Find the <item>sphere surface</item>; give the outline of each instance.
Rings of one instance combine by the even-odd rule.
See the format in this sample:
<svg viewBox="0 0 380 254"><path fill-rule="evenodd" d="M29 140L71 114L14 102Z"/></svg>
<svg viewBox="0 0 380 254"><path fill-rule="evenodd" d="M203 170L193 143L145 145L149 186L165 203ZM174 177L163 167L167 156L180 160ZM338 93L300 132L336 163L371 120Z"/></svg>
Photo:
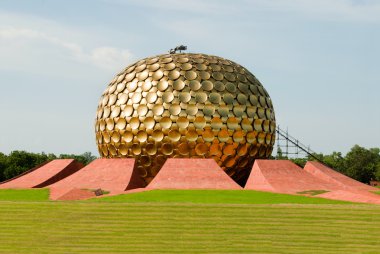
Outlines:
<svg viewBox="0 0 380 254"><path fill-rule="evenodd" d="M271 100L267 92L258 80L245 68L231 61L219 57L202 54L181 53L160 55L138 61L119 73L110 83L101 97L98 107L95 126L98 149L101 157L135 157L138 171L148 184L156 175L167 158L176 157L214 158L230 177L243 186L256 158L269 158L275 141L275 115Z"/></svg>

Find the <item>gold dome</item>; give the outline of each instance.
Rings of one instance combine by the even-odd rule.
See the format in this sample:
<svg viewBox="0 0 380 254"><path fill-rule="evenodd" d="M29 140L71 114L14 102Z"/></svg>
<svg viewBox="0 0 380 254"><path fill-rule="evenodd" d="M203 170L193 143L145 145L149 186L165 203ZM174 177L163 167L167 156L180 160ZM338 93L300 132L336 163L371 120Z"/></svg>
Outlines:
<svg viewBox="0 0 380 254"><path fill-rule="evenodd" d="M270 97L260 82L245 68L231 61L219 57L202 54L181 53L160 55L141 60L127 67L112 80L101 97L98 107L95 126L98 149L101 157L113 158L118 157L131 157L136 159L136 168L148 184L158 172L167 158L174 157L214 158L221 167L239 184L244 185L255 158L269 158L275 141L275 115Z"/></svg>

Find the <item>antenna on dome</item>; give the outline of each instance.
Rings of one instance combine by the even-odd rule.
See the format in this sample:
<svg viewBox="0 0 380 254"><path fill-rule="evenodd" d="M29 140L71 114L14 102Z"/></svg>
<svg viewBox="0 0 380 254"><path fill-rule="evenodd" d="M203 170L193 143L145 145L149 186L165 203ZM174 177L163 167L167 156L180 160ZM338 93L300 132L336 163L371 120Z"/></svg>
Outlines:
<svg viewBox="0 0 380 254"><path fill-rule="evenodd" d="M178 53L177 52L178 50L180 54L183 50L187 50L187 46L181 45L174 48L175 49L170 49L169 53L172 54Z"/></svg>

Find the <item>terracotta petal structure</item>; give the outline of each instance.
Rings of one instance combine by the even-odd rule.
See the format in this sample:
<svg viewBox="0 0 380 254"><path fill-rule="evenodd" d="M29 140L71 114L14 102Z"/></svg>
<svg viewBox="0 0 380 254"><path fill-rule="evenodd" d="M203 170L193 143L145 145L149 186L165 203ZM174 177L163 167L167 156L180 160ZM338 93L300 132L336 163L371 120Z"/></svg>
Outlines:
<svg viewBox="0 0 380 254"><path fill-rule="evenodd" d="M0 184L0 188L29 188L44 187L48 185L52 184L63 179L68 176L76 172L83 167L83 164L76 161L72 159L57 159L38 166L14 178L8 180Z"/></svg>
<svg viewBox="0 0 380 254"><path fill-rule="evenodd" d="M373 187L362 183L340 173L326 166L321 163L313 161L310 161L305 164L304 170L311 174L315 177L322 180L339 186L343 189L349 190L351 189L367 191L378 191L379 189Z"/></svg>
<svg viewBox="0 0 380 254"><path fill-rule="evenodd" d="M323 190L328 192L316 195L316 197L355 202L380 204L380 196L370 192L379 190L359 182L339 173L332 169L318 162L308 162L303 170L291 161L283 160L256 160L245 188L254 190L274 192L278 193L295 194L315 190Z"/></svg>
<svg viewBox="0 0 380 254"><path fill-rule="evenodd" d="M167 160L157 175L146 188L149 189L242 189L239 185L232 180L218 165L213 159L199 159L195 158L191 159L183 158L172 158Z"/></svg>
<svg viewBox="0 0 380 254"><path fill-rule="evenodd" d="M50 190L50 198L54 200L58 199L74 189L86 189L90 190L101 189L109 192L112 194L122 193L127 190L137 188L143 187L146 185L137 173L133 170L135 161L134 159L97 159L74 174L56 183L49 186Z"/></svg>
<svg viewBox="0 0 380 254"><path fill-rule="evenodd" d="M256 160L251 172L250 176L246 184L245 189L251 189L265 191L284 193L295 194L299 192L311 190L336 190L337 187L329 183L314 177L314 176L304 170L292 162L287 160Z"/></svg>

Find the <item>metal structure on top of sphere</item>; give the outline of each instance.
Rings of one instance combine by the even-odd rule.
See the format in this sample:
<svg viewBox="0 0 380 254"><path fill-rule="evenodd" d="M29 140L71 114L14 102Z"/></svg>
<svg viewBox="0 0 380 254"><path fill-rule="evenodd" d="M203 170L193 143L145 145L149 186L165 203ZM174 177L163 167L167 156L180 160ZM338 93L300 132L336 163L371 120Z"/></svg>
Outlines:
<svg viewBox="0 0 380 254"><path fill-rule="evenodd" d="M245 68L231 61L215 56L187 53L175 53L155 56L141 60L127 67L112 80L101 97L98 107L95 126L98 149L101 156L109 158L118 157L132 157L136 159L137 170L147 183L157 174L167 157L182 157L213 158L237 183L244 184L256 158L266 158L270 156L275 140L275 115L270 97L260 82Z"/></svg>

